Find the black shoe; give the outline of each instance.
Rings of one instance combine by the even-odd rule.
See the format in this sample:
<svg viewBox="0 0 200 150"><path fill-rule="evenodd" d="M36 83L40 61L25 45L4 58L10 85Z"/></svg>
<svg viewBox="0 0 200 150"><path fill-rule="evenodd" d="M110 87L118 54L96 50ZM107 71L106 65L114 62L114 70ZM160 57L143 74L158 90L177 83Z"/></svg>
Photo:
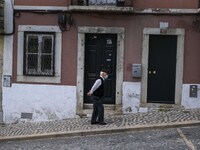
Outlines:
<svg viewBox="0 0 200 150"><path fill-rule="evenodd" d="M106 125L106 123L104 122L101 122L97 124L101 125Z"/></svg>
<svg viewBox="0 0 200 150"><path fill-rule="evenodd" d="M91 122L91 126L92 125L98 124L98 122Z"/></svg>

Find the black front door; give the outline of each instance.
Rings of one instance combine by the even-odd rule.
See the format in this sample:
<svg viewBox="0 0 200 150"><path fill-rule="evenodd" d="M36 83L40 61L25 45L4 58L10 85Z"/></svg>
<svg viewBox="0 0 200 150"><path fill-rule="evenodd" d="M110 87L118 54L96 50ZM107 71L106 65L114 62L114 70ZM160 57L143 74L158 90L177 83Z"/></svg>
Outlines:
<svg viewBox="0 0 200 150"><path fill-rule="evenodd" d="M175 35L150 35L149 38L149 50L148 71L148 76L147 97L147 102L150 103L159 103L174 104L175 102L175 85L176 67L176 63L177 43L177 36Z"/></svg>
<svg viewBox="0 0 200 150"><path fill-rule="evenodd" d="M104 94L105 92L105 97L103 103L106 104L115 104L115 95L116 75L116 55L117 39L117 35L115 34L85 34L85 61L84 82L84 103L93 103L87 95L87 93L90 89L99 75L100 74L100 70L103 68L107 69L109 72L109 76L105 83L105 89Z"/></svg>

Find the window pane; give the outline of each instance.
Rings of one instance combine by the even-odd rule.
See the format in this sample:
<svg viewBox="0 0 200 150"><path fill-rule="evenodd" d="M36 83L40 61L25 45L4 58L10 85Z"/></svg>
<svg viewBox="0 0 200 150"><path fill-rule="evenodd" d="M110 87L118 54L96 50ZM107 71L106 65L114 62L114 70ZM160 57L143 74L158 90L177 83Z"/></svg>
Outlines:
<svg viewBox="0 0 200 150"><path fill-rule="evenodd" d="M28 55L28 67L26 68L31 69L37 70L38 62L38 55Z"/></svg>
<svg viewBox="0 0 200 150"><path fill-rule="evenodd" d="M54 74L54 33L33 33L35 32L29 33L27 32L25 35L25 41L27 41L23 44L27 44L25 46L25 53L24 72L26 75L30 75L35 76L35 75L40 76L53 76Z"/></svg>
<svg viewBox="0 0 200 150"><path fill-rule="evenodd" d="M52 37L50 36L47 36L43 37L43 39L42 48L43 46L42 50L42 53L51 53L52 51Z"/></svg>
<svg viewBox="0 0 200 150"><path fill-rule="evenodd" d="M28 36L28 53L38 53L38 37L36 36Z"/></svg>
<svg viewBox="0 0 200 150"><path fill-rule="evenodd" d="M53 56L49 55L43 55L41 59L41 71L44 72L42 71L52 70L53 69L52 66L52 61L51 57Z"/></svg>

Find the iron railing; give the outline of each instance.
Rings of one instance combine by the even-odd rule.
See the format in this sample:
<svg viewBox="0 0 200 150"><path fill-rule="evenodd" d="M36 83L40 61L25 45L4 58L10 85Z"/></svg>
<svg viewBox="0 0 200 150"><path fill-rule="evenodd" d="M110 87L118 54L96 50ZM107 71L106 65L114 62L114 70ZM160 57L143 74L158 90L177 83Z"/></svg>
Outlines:
<svg viewBox="0 0 200 150"><path fill-rule="evenodd" d="M131 2L134 0L72 0L72 5L87 6L110 6L125 7L132 7L133 3Z"/></svg>
<svg viewBox="0 0 200 150"><path fill-rule="evenodd" d="M4 0L0 0L0 33L3 33L4 31Z"/></svg>

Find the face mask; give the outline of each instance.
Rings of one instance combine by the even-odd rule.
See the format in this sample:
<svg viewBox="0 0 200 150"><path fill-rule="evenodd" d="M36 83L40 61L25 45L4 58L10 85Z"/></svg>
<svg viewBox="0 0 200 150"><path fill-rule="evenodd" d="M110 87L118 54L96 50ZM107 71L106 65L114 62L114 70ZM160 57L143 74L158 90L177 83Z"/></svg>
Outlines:
<svg viewBox="0 0 200 150"><path fill-rule="evenodd" d="M103 78L107 79L108 77L108 75L107 75Z"/></svg>

